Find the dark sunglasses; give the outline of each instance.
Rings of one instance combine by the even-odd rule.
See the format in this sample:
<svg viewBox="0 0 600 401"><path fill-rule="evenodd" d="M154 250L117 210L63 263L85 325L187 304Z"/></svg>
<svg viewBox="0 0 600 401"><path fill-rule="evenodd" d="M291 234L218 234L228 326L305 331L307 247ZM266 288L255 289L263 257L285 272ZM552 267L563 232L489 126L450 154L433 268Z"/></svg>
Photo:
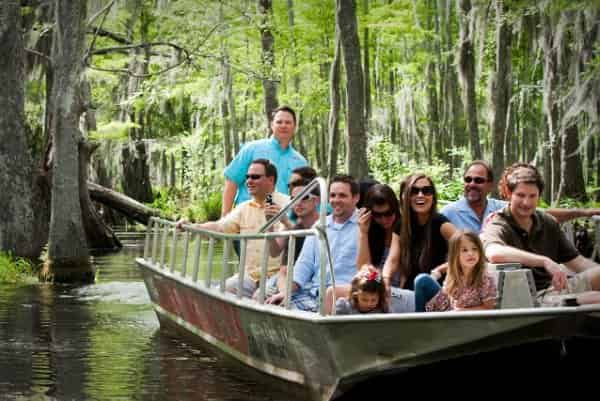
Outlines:
<svg viewBox="0 0 600 401"><path fill-rule="evenodd" d="M312 198L314 196L310 194L308 194L303 197L302 197L301 201L305 201ZM295 199L294 197L291 197L290 200L291 201Z"/></svg>
<svg viewBox="0 0 600 401"><path fill-rule="evenodd" d="M419 187L413 186L410 191L411 195L417 195L421 192L422 194L426 196L430 196L434 194L434 190L433 186L429 186Z"/></svg>
<svg viewBox="0 0 600 401"><path fill-rule="evenodd" d="M373 210L371 210L371 215L373 218L388 217L393 216L395 213L395 211L391 208L387 210L382 212L377 212Z"/></svg>
<svg viewBox="0 0 600 401"><path fill-rule="evenodd" d="M464 181L465 183L469 183L473 182L477 184L482 184L488 181L486 180L488 179L481 177L476 177L466 176L464 177Z"/></svg>
<svg viewBox="0 0 600 401"><path fill-rule="evenodd" d="M257 180L264 176L265 175L257 174L246 174L246 180L252 179L253 180Z"/></svg>

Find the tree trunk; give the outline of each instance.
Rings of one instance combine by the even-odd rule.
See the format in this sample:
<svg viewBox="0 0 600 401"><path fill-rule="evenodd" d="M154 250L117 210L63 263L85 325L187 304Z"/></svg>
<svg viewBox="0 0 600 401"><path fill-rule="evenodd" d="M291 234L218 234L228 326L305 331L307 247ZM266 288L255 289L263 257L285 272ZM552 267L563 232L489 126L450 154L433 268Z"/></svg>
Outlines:
<svg viewBox="0 0 600 401"><path fill-rule="evenodd" d="M368 163L366 154L367 140L365 128L363 72L361 67L360 46L358 35L355 0L338 0L336 10L336 23L340 33L340 40L343 51L344 63L346 74L347 93L346 106L346 161L348 173L358 179L368 175Z"/></svg>
<svg viewBox="0 0 600 401"><path fill-rule="evenodd" d="M148 207L125 195L118 192L88 181L87 185L90 197L93 201L101 203L133 220L147 225L149 218L154 216L161 217L160 211Z"/></svg>
<svg viewBox="0 0 600 401"><path fill-rule="evenodd" d="M267 120L270 133L270 124L273 110L278 107L277 88L277 82L275 78L275 64L274 37L271 30L272 12L272 0L258 0L258 6L261 17L260 31L261 35L262 57L262 66L263 74L262 81L264 93L265 109Z"/></svg>
<svg viewBox="0 0 600 401"><path fill-rule="evenodd" d="M65 2L56 0L56 24L55 28L52 61L55 66L56 78L53 91L54 105L52 128L54 150L52 180L51 220L47 259L40 274L43 279L59 282L92 282L95 276L89 257L89 252L86 242L79 196L79 151L84 142L78 127L83 108L80 96L83 67L83 56L85 41L86 2L81 1Z"/></svg>
<svg viewBox="0 0 600 401"><path fill-rule="evenodd" d="M37 257L42 247L34 239L34 224L35 220L33 200L33 162L30 156L26 135L24 107L24 85L23 44L21 30L21 18L20 1L11 0L0 3L0 65L0 74L3 88L0 95L0 166L0 231L0 250L9 251L18 256Z"/></svg>
<svg viewBox="0 0 600 401"><path fill-rule="evenodd" d="M511 69L511 28L506 19L504 11L504 5L502 0L496 0L496 68L492 79L490 96L492 107L492 125L491 129L492 137L492 168L495 177L500 177L503 171L505 164L504 156L505 154L504 141L507 129L507 120L511 91L512 76Z"/></svg>
<svg viewBox="0 0 600 401"><path fill-rule="evenodd" d="M300 85L300 77L298 69L298 54L295 27L295 19L294 4L293 0L287 0L288 12L288 23L291 31L292 61L293 64L292 69L292 76L294 91L294 105L300 104L301 100L300 96L301 92ZM309 132L306 128L302 129L302 126L298 127L297 131L294 136L294 145L301 154L307 156L307 150L305 142L305 132Z"/></svg>
<svg viewBox="0 0 600 401"><path fill-rule="evenodd" d="M364 55L363 59L364 81L365 114L365 126L366 132L369 132L371 115L372 115L371 95L370 72L370 57L369 53L370 49L369 38L369 31L368 26L366 23L363 32L363 43ZM369 11L369 0L363 0L363 7L364 15L368 17Z"/></svg>
<svg viewBox="0 0 600 401"><path fill-rule="evenodd" d="M337 164L339 144L339 125L340 101L341 49L339 30L337 27L335 31L334 50L334 57L331 66L329 82L330 88L330 100L331 108L329 114L328 125L329 143L329 147L327 155L327 162L323 172L327 177L330 182L332 178L337 172Z"/></svg>
<svg viewBox="0 0 600 401"><path fill-rule="evenodd" d="M580 155L579 145L578 128L576 124L573 124L563 130L561 134L561 176L559 192L560 195L576 199L583 202L587 201L587 195L585 189L585 183L583 177L583 167Z"/></svg>
<svg viewBox="0 0 600 401"><path fill-rule="evenodd" d="M473 40L473 33L471 30L471 23L474 18L473 11L470 0L459 0L460 17L460 44L458 60L458 72L463 89L463 100L465 107L465 112L469 134L471 147L471 155L473 159L483 159L478 129L478 122L475 87L475 62Z"/></svg>
<svg viewBox="0 0 600 401"><path fill-rule="evenodd" d="M559 96L557 92L558 80L557 59L556 50L554 44L554 23L549 17L545 17L543 21L542 47L544 54L544 72L543 95L543 109L546 116L548 128L548 140L549 152L543 152L546 157L545 169L546 173L545 178L547 186L545 193L545 198L551 202L554 201L555 194L557 194L560 175L560 148L558 123L559 119L559 110L557 102Z"/></svg>

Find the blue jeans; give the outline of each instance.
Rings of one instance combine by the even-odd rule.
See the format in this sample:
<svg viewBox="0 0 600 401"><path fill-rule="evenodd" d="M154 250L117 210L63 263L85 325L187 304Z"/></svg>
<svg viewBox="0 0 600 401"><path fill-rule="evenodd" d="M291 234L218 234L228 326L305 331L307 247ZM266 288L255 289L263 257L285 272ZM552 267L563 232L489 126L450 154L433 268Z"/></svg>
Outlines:
<svg viewBox="0 0 600 401"><path fill-rule="evenodd" d="M426 303L434 297L438 293L441 288L437 281L428 274L422 273L416 277L414 281L415 301L415 308L416 312L424 312Z"/></svg>

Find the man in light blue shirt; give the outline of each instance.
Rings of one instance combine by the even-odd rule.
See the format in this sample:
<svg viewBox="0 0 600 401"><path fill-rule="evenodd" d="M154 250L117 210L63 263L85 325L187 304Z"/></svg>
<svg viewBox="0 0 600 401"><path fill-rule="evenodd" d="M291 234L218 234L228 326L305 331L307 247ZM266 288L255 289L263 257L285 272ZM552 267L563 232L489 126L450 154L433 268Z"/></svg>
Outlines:
<svg viewBox="0 0 600 401"><path fill-rule="evenodd" d="M270 138L257 140L246 143L229 165L225 169L225 186L222 201L222 217L231 211L233 207L250 198L245 182L245 176L251 162L256 159L266 159L276 166L278 173L278 179L276 185L276 191L284 194L288 194L288 182L293 170L298 167L307 165L306 159L292 147L291 142L295 133L296 125L296 116L294 110L287 106L280 106L274 112L271 127L273 134Z"/></svg>
<svg viewBox="0 0 600 401"><path fill-rule="evenodd" d="M492 169L487 162L480 160L475 160L468 165L463 176L464 196L458 200L443 207L441 211L457 229L466 230L470 230L476 233L480 233L485 222L491 214L502 209L507 205L506 201L496 199L487 197L492 190L494 181ZM554 208L545 210L545 212L551 215L560 223L574 218L583 217L589 217L600 213L600 209L577 209Z"/></svg>
<svg viewBox="0 0 600 401"><path fill-rule="evenodd" d="M353 277L357 273L356 262L358 247L358 213L356 207L359 197L359 185L352 177L345 175L338 175L332 179L329 188L329 199L332 209L332 214L327 217L327 234L333 263L336 284L350 284ZM310 236L305 241L300 254L294 266L292 295L291 299L294 306L298 309L310 311L317 311L320 282L320 254L317 237ZM285 293L281 292L269 298L267 303L280 303L285 297ZM329 267L327 263L327 287L332 284Z"/></svg>

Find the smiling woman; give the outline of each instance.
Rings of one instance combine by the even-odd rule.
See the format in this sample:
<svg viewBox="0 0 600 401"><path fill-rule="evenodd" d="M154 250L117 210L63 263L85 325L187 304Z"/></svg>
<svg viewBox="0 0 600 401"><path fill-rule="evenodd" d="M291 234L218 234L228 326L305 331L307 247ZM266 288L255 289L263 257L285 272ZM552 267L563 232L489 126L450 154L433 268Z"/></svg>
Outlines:
<svg viewBox="0 0 600 401"><path fill-rule="evenodd" d="M401 185L401 216L395 225L391 243L390 254L385 263L383 273L384 280L390 283L392 278L398 271L400 276L398 285L402 288L414 289L414 280L419 273L429 273L435 268L445 263L447 255L447 241L456 229L443 215L437 213L437 195L434 183L431 178L423 174L415 174L407 177Z"/></svg>

